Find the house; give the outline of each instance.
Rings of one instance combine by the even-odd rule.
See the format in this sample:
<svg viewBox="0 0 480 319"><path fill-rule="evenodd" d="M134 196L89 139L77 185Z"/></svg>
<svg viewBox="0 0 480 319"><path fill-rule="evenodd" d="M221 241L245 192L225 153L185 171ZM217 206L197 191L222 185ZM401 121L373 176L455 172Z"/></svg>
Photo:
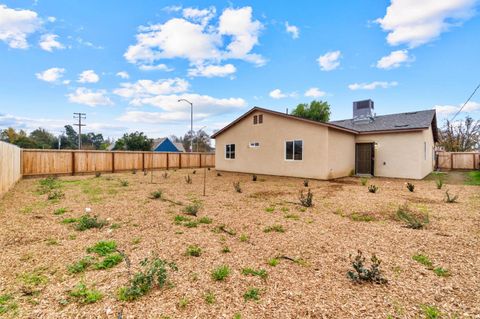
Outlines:
<svg viewBox="0 0 480 319"><path fill-rule="evenodd" d="M167 137L163 138L160 138L153 141L152 151L157 152L185 152L185 150L182 144L183 143L174 142L172 141Z"/></svg>
<svg viewBox="0 0 480 319"><path fill-rule="evenodd" d="M211 136L216 140L216 170L320 179L331 179L355 174L399 178L421 179L434 170L435 157L434 146L437 139L436 110L430 110L377 116L374 112L374 103L370 100L353 102L353 119L323 123L258 107L253 108L225 127Z"/></svg>

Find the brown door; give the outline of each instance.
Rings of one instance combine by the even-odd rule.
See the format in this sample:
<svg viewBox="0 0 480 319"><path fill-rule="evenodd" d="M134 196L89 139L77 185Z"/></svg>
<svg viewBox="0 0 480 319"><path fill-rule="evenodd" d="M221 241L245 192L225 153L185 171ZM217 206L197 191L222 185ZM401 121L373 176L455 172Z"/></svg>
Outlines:
<svg viewBox="0 0 480 319"><path fill-rule="evenodd" d="M374 165L374 148L373 143L356 143L356 174L367 174L374 175L373 169Z"/></svg>

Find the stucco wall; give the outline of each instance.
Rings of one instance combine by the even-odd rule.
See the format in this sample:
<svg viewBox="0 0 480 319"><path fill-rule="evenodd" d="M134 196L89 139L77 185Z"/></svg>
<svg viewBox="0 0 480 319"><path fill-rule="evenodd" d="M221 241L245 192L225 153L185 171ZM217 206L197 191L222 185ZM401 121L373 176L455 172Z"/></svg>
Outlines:
<svg viewBox="0 0 480 319"><path fill-rule="evenodd" d="M375 142L375 153L374 176L403 178L421 179L431 172L433 167L431 158L432 158L433 137L430 129L417 132L359 135L356 138L356 142ZM427 141L427 160L424 159L424 142Z"/></svg>
<svg viewBox="0 0 480 319"><path fill-rule="evenodd" d="M349 176L352 171L355 167L355 135L348 133L332 129L329 129L328 148L328 179Z"/></svg>
<svg viewBox="0 0 480 319"><path fill-rule="evenodd" d="M216 169L220 170L273 175L303 177L308 178L327 179L329 158L328 154L328 128L317 125L285 118L271 114L259 112L255 112L216 137ZM303 161L285 161L285 140L303 140ZM236 159L225 159L225 144L236 144ZM253 125L253 115L263 114L263 124ZM249 142L260 142L260 148L249 148Z"/></svg>
<svg viewBox="0 0 480 319"><path fill-rule="evenodd" d="M423 146L422 144L421 164L422 162L421 169L421 178L425 177L426 176L431 173L434 169L435 163L434 154L435 156L434 147L434 143L432 130L430 125L429 130L424 130L422 133L422 137L424 141L425 143L426 141L426 156L424 156L423 150Z"/></svg>

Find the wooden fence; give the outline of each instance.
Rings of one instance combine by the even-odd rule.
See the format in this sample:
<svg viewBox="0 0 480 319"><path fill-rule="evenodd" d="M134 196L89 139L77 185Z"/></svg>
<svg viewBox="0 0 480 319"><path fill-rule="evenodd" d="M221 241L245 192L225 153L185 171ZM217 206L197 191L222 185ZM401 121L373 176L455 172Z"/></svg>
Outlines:
<svg viewBox="0 0 480 319"><path fill-rule="evenodd" d="M86 174L98 172L109 172L113 173L117 172L139 170L154 170L161 169L215 167L215 157L213 153L174 153L117 151L113 152L109 151L65 150L36 150L24 149L22 159L23 168L22 172L24 176L56 175L63 174Z"/></svg>
<svg viewBox="0 0 480 319"><path fill-rule="evenodd" d="M457 169L462 170L462 169L467 170L480 169L480 152L446 152L440 151L436 153L437 159L437 167L440 169L444 169L453 170Z"/></svg>
<svg viewBox="0 0 480 319"><path fill-rule="evenodd" d="M21 170L21 149L16 146L0 141L0 198L22 177Z"/></svg>

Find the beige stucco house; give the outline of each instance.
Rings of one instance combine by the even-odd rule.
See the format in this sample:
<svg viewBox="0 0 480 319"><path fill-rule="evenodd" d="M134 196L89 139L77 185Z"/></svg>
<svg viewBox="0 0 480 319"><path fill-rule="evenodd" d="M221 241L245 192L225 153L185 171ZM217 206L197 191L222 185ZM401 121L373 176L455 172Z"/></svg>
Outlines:
<svg viewBox="0 0 480 319"><path fill-rule="evenodd" d="M373 113L373 101L367 100L354 103L354 115L353 119L324 123L310 120L271 110L255 107L222 129L211 135L216 141L216 170L319 179L329 179L347 176L351 174L400 178L421 179L433 171L435 162L434 145L437 139L437 130L435 110L431 110L378 116Z"/></svg>

